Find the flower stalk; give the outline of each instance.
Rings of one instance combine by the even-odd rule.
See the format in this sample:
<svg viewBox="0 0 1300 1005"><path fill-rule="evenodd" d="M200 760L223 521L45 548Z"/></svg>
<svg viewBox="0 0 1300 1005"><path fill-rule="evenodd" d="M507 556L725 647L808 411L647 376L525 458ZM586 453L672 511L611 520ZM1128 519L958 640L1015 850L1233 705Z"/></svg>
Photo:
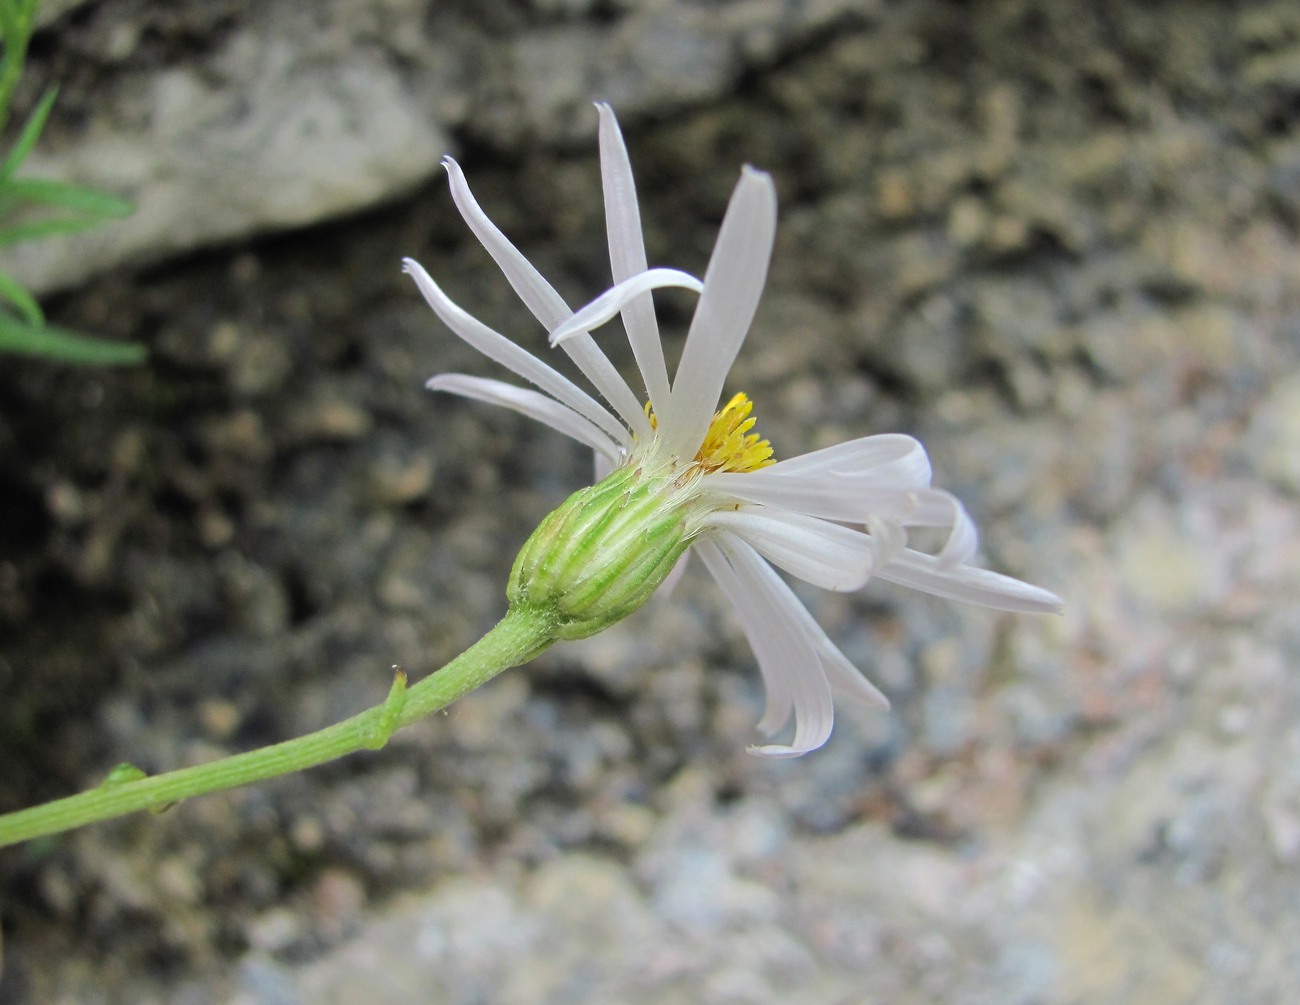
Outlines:
<svg viewBox="0 0 1300 1005"><path fill-rule="evenodd" d="M358 751L383 747L391 734L448 705L506 669L529 661L557 640L555 611L537 606L512 606L500 622L474 645L439 670L409 688L400 668L385 701L338 723L291 740L203 764L148 777L132 764L116 766L103 784L94 789L17 812L0 815L0 848L143 810L159 812L183 800L306 769Z"/></svg>

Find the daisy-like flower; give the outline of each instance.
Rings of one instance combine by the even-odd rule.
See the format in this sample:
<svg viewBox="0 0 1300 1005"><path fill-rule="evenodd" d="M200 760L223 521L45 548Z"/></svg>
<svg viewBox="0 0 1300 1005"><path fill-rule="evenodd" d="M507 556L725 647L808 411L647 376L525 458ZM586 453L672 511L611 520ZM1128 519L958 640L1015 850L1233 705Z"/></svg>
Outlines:
<svg viewBox="0 0 1300 1005"><path fill-rule="evenodd" d="M599 145L613 287L576 313L481 210L455 160L445 159L455 205L522 300L603 398L603 402L454 304L416 261L403 262L434 312L461 338L532 385L536 390L464 374L435 375L426 386L503 406L543 422L594 450L598 483L578 493L544 521L516 560L509 591L511 602L544 605L557 611L557 638L589 635L626 615L684 567L686 550L695 552L730 600L756 655L766 690L766 708L757 728L772 739L794 719L793 737L749 748L758 755L797 756L822 746L832 730L833 696L884 709L889 701L843 656L773 566L816 586L839 591L857 590L873 577L951 599L1014 612L1057 612L1062 601L1048 591L968 564L978 547L975 526L955 496L931 487L931 466L921 443L903 434L872 435L781 461L754 429L751 401L740 392L718 407L726 377L755 316L774 243L777 198L771 176L746 166L735 188L702 281L677 269L648 268L630 162L614 113L599 104ZM700 295L675 374L669 380L650 291L663 287L682 287ZM644 384L645 400L626 383L589 333L620 315ZM948 537L936 555L908 548L908 530L917 527L942 528Z"/></svg>

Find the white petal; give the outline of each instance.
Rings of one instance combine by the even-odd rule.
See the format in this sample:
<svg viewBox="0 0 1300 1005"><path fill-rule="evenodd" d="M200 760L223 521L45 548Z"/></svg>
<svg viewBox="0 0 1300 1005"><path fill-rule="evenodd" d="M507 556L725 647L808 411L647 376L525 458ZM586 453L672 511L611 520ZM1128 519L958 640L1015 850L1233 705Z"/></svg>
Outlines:
<svg viewBox="0 0 1300 1005"><path fill-rule="evenodd" d="M549 329L568 318L571 312L561 296L491 220L478 204L459 165L453 158L445 157L442 163L448 174L452 197L465 222L500 268L514 290L542 324Z"/></svg>
<svg viewBox="0 0 1300 1005"><path fill-rule="evenodd" d="M795 598L801 623L812 640L820 658L832 690L836 696L870 708L887 710L891 707L888 698L857 669L829 638L810 612Z"/></svg>
<svg viewBox="0 0 1300 1005"><path fill-rule="evenodd" d="M936 557L907 549L887 565L877 569L874 575L878 578L948 599L967 602L1004 611L1028 613L1059 613L1064 602L1051 592L998 573L965 565L945 570Z"/></svg>
<svg viewBox="0 0 1300 1005"><path fill-rule="evenodd" d="M827 639L828 650L818 650L833 693L840 698L868 708L887 711L892 707L888 697L882 692Z"/></svg>
<svg viewBox="0 0 1300 1005"><path fill-rule="evenodd" d="M746 167L733 193L704 277L704 289L690 327L672 387L669 408L659 415L659 430L667 450L691 457L701 443L717 404L725 379L754 318L766 277L774 240L777 208L775 187L769 175Z"/></svg>
<svg viewBox="0 0 1300 1005"><path fill-rule="evenodd" d="M951 527L949 535L938 557L941 568L950 569L968 562L977 552L979 539L977 529L961 501L951 494L941 490L926 490L937 499L946 501L950 509L946 522L942 522L937 525Z"/></svg>
<svg viewBox="0 0 1300 1005"><path fill-rule="evenodd" d="M655 592L655 596L667 599L675 590L684 575L689 563L690 550L688 549L680 558Z"/></svg>
<svg viewBox="0 0 1300 1005"><path fill-rule="evenodd" d="M710 514L707 526L730 531L747 542L765 558L798 578L825 589L844 591L860 589L870 577L874 554L871 539L864 533L838 524L788 511L759 506L747 506L737 510L725 510Z"/></svg>
<svg viewBox="0 0 1300 1005"><path fill-rule="evenodd" d="M874 568L879 570L903 551L907 547L908 537L906 529L901 525L893 521L872 517L867 520L867 527L873 548Z"/></svg>
<svg viewBox="0 0 1300 1005"><path fill-rule="evenodd" d="M891 706L888 698L857 669L831 640L809 611L780 578L772 575L773 586L785 596L785 607L793 614L812 644L832 690L837 696L871 708L888 710Z"/></svg>
<svg viewBox="0 0 1300 1005"><path fill-rule="evenodd" d="M863 504L871 507L869 519L880 519L897 522L901 527L926 527L951 528L938 557L942 568L951 568L969 561L977 551L979 539L977 528L960 500L949 492L933 489L908 490L866 489L861 498Z"/></svg>
<svg viewBox="0 0 1300 1005"><path fill-rule="evenodd" d="M573 314L561 296L488 217L476 201L458 164L448 156L442 162L448 172L452 197L465 222L501 269L507 280L529 309L548 331L567 320ZM566 352L596 389L610 404L628 426L644 438L648 438L651 431L642 407L631 390L608 359L589 336L579 335L564 346Z"/></svg>
<svg viewBox="0 0 1300 1005"><path fill-rule="evenodd" d="M915 438L902 434L880 434L848 441L781 461L767 469L771 474L810 476L834 472L862 477L877 485L900 488L921 488L929 486L932 470L924 448Z"/></svg>
<svg viewBox="0 0 1300 1005"><path fill-rule="evenodd" d="M785 726L793 710L793 704L780 655L771 644L756 605L751 601L749 592L739 580L731 565L713 542L706 538L697 540L690 550L696 552L735 610L752 648L764 683L765 710L756 728L769 737Z"/></svg>
<svg viewBox="0 0 1300 1005"><path fill-rule="evenodd" d="M862 503L860 484L848 476L830 472L809 477L768 474L780 465L751 472L720 472L704 476L701 486L721 497L768 505L827 519L858 523L865 522L868 512Z"/></svg>
<svg viewBox="0 0 1300 1005"><path fill-rule="evenodd" d="M751 753L773 757L792 757L817 749L829 738L833 722L833 704L830 686L815 645L802 625L803 606L773 569L744 542L724 531L712 537L732 567L742 595L741 616L750 618L746 631L761 663L765 654L759 647L760 640L773 664L772 673L784 678L794 710L795 732L789 745L769 744L749 748Z"/></svg>
<svg viewBox="0 0 1300 1005"><path fill-rule="evenodd" d="M550 333L551 344L557 345L595 329L611 320L636 299L655 289L667 287L679 287L699 292L703 289L701 281L689 274L675 269L660 268L642 272L620 282L584 307Z"/></svg>
<svg viewBox="0 0 1300 1005"><path fill-rule="evenodd" d="M630 161L618 124L610 105L598 102L600 156L607 231L613 280L616 284L646 270L647 264L636 192ZM623 307L623 322L652 407L657 411L668 404L669 384L653 303L649 297L640 296Z"/></svg>
<svg viewBox="0 0 1300 1005"><path fill-rule="evenodd" d="M954 527L953 552L958 554L974 539L975 531L965 510L951 494L939 490L881 487L869 476L831 471L808 475L791 475L778 473L779 464L751 472L719 472L704 476L703 487L720 496L779 507L826 519L860 524L874 518L893 521L904 527Z"/></svg>
<svg viewBox="0 0 1300 1005"><path fill-rule="evenodd" d="M620 442L626 440L626 431L616 418L588 394L546 364L469 314L448 298L419 263L408 258L403 260L404 271L413 277L425 299L443 322L472 347L541 389L576 412Z"/></svg>
<svg viewBox="0 0 1300 1005"><path fill-rule="evenodd" d="M543 394L495 380L460 374L446 374L433 377L426 382L426 388L435 391L442 391L504 407L539 421L590 447L612 463L621 455L620 446L604 433L570 408Z"/></svg>

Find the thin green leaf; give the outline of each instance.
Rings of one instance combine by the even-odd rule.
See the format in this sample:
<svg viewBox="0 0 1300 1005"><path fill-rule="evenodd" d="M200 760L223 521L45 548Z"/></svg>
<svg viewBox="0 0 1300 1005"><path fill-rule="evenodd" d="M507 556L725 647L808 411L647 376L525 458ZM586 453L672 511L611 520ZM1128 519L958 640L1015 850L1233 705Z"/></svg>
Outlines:
<svg viewBox="0 0 1300 1005"><path fill-rule="evenodd" d="M4 5L6 16L15 19L14 23L27 28L33 22L35 13L40 4L41 0L5 0Z"/></svg>
<svg viewBox="0 0 1300 1005"><path fill-rule="evenodd" d="M30 240L61 234L75 233L98 225L101 221L96 218L63 218L58 218L0 228L0 248Z"/></svg>
<svg viewBox="0 0 1300 1005"><path fill-rule="evenodd" d="M8 179L24 161L35 145L44 127L57 94L57 87L51 87L46 91L28 119L13 147L0 164L0 180Z"/></svg>
<svg viewBox="0 0 1300 1005"><path fill-rule="evenodd" d="M11 49L18 45L25 50L26 42L30 37L32 16L38 0L27 3L4 0L0 4L0 38L5 44L5 58L7 59Z"/></svg>
<svg viewBox="0 0 1300 1005"><path fill-rule="evenodd" d="M143 362L147 352L143 344L115 342L87 337L58 327L33 327L13 318L0 314L0 350L47 358L64 362L89 365L131 365Z"/></svg>
<svg viewBox="0 0 1300 1005"><path fill-rule="evenodd" d="M4 0L0 5L0 27L4 32L3 39L8 47L15 39L24 40L30 37L34 24L35 14L41 0Z"/></svg>
<svg viewBox="0 0 1300 1005"><path fill-rule="evenodd" d="M29 202L55 205L72 210L107 218L127 216L134 210L134 205L126 200L98 189L49 179L22 178L11 180L2 187L7 196Z"/></svg>
<svg viewBox="0 0 1300 1005"><path fill-rule="evenodd" d="M4 18L4 40L3 54L0 58L0 131L7 125L13 93L23 69L28 46L34 27L34 14L39 0L6 0L3 6Z"/></svg>
<svg viewBox="0 0 1300 1005"><path fill-rule="evenodd" d="M29 324L38 327L44 325L44 315L38 303L19 283L6 273L0 271L0 295L9 300Z"/></svg>

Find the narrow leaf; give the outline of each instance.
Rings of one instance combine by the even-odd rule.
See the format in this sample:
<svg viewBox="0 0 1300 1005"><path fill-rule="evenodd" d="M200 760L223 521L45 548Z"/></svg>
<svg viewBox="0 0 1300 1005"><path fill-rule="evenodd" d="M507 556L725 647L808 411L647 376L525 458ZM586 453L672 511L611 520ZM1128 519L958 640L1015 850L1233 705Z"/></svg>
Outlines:
<svg viewBox="0 0 1300 1005"><path fill-rule="evenodd" d="M13 305L30 325L38 327L44 325L44 315L38 303L19 283L6 273L0 271L0 294Z"/></svg>
<svg viewBox="0 0 1300 1005"><path fill-rule="evenodd" d="M54 235L75 233L98 225L101 221L95 218L67 218L61 217L46 220L0 228L0 247L8 246L26 241Z"/></svg>
<svg viewBox="0 0 1300 1005"><path fill-rule="evenodd" d="M13 318L0 314L0 351L9 351L71 363L93 365L128 365L142 363L146 356L146 348L142 344L117 342L92 338L56 327L33 327Z"/></svg>
<svg viewBox="0 0 1300 1005"><path fill-rule="evenodd" d="M52 87L46 91L28 119L13 147L0 164L0 180L8 179L24 161L35 145L44 127L57 94L57 87Z"/></svg>
<svg viewBox="0 0 1300 1005"><path fill-rule="evenodd" d="M130 214L134 209L133 203L98 189L49 179L22 178L10 180L3 188L6 194L19 200L63 207L68 209L101 217L120 217Z"/></svg>

